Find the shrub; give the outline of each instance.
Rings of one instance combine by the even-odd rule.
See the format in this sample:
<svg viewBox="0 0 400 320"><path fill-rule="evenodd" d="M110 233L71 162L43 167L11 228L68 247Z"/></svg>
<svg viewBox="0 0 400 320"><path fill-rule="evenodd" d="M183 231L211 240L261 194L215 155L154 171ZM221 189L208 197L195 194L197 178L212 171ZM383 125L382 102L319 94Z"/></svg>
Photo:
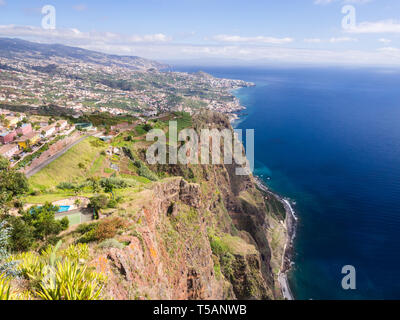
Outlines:
<svg viewBox="0 0 400 320"><path fill-rule="evenodd" d="M62 218L60 221L60 225L63 231L67 230L69 227L69 219L66 217Z"/></svg>
<svg viewBox="0 0 400 320"><path fill-rule="evenodd" d="M107 207L109 200L107 196L105 195L101 195L90 198L90 200L89 207L93 208L97 213L99 210L107 208Z"/></svg>
<svg viewBox="0 0 400 320"><path fill-rule="evenodd" d="M76 233L77 232L83 235L84 234L96 228L97 227L97 223L90 223L88 224L83 224L79 225L76 229Z"/></svg>
<svg viewBox="0 0 400 320"><path fill-rule="evenodd" d="M108 204L108 208L116 208L117 206L117 201L115 200L110 200Z"/></svg>
<svg viewBox="0 0 400 320"><path fill-rule="evenodd" d="M18 217L11 217L7 220L11 227L11 231L9 241L11 251L15 252L28 251L33 245L35 241L34 235L34 231L35 231L34 227L25 222L22 218Z"/></svg>
<svg viewBox="0 0 400 320"><path fill-rule="evenodd" d="M94 226L87 229L88 231L83 234L78 240L78 243L87 243L97 241L103 241L107 239L114 238L116 235L119 229L124 228L126 225L122 219L118 217L113 217L102 220L94 225Z"/></svg>
<svg viewBox="0 0 400 320"><path fill-rule="evenodd" d="M114 239L109 239L105 240L99 244L99 248L105 249L109 249L113 248L122 249L126 246L125 245L121 243Z"/></svg>
<svg viewBox="0 0 400 320"><path fill-rule="evenodd" d="M63 182L58 185L57 186L58 189L63 190L72 190L76 188L76 186L72 183L67 182Z"/></svg>
<svg viewBox="0 0 400 320"><path fill-rule="evenodd" d="M6 222L2 221L4 222L0 222L0 274L4 274L8 276L11 275L16 275L15 266L15 262L10 261L8 260L9 256L8 250L7 249L11 231L9 227L6 226Z"/></svg>
<svg viewBox="0 0 400 320"><path fill-rule="evenodd" d="M115 237L119 229L125 226L124 222L121 218L117 217L113 217L115 218L109 218L102 221L99 224L95 231L95 236L97 241L101 241Z"/></svg>
<svg viewBox="0 0 400 320"><path fill-rule="evenodd" d="M43 207L34 207L30 209L24 213L23 219L26 223L34 228L34 235L36 239L41 240L47 240L51 236L56 236L62 231L65 226L65 222L57 221L55 218L55 213L58 212L59 208L47 202Z"/></svg>
<svg viewBox="0 0 400 320"><path fill-rule="evenodd" d="M139 177L140 176L144 177L152 181L157 181L158 179L157 175L154 173L147 167L143 165L141 165L138 170Z"/></svg>

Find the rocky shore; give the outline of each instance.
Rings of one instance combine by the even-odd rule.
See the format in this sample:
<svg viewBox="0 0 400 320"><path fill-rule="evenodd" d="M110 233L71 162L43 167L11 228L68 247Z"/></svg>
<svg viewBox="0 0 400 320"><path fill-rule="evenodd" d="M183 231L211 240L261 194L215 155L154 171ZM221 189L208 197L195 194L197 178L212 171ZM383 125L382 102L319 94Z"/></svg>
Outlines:
<svg viewBox="0 0 400 320"><path fill-rule="evenodd" d="M284 222L287 233L286 242L284 248L284 252L282 257L282 261L280 269L278 276L278 282L284 299L289 300L295 300L288 281L287 274L290 270L292 266L293 246L294 241L296 234L296 226L298 219L292 206L290 200L283 198L275 193L271 192L267 186L263 182L261 178L254 176L257 185L260 190L269 195L276 197L283 205L285 209L286 215L285 222Z"/></svg>

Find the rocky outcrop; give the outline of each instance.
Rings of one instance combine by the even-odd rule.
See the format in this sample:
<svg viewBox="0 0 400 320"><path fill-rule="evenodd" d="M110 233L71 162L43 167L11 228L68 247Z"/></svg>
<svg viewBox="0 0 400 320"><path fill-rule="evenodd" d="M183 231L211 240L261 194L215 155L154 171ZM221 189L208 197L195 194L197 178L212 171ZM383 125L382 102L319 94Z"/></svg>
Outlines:
<svg viewBox="0 0 400 320"><path fill-rule="evenodd" d="M285 232L279 219L268 204L269 199L258 189L252 176L237 176L234 169L238 166L234 165L154 166L149 168L161 176L174 176L156 183L150 188L137 193L129 202L125 203L123 212L118 214L127 220L130 228L118 237L119 241L128 244L122 249L113 248L101 251L93 262L94 266L108 275L107 295L111 298L118 299L266 299L282 298L277 286L277 276L282 258ZM208 116L201 115L194 119L194 125L221 128L231 127L225 116L213 113ZM138 149L139 158L141 153Z"/></svg>

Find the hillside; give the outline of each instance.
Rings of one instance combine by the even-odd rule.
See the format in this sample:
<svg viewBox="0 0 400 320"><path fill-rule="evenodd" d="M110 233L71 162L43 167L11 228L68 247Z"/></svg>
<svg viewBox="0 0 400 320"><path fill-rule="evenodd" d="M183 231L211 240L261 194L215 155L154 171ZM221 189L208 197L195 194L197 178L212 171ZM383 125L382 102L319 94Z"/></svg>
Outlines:
<svg viewBox="0 0 400 320"><path fill-rule="evenodd" d="M64 260L66 252L84 262L104 286L98 298L107 299L282 299L278 279L287 233L284 223L285 210L280 200L273 195L259 190L252 176L235 176L235 165L161 165L147 166L144 157L145 151L149 143L145 141L143 127L138 126L133 130L122 132L110 142L103 142L93 136L86 139L29 179L29 194L24 200L24 208L28 209L35 205L46 206L47 201L60 206L73 205L78 208L70 217L70 227L55 238L49 238L50 243L62 242L58 257ZM161 119L149 121L150 126L168 132L168 120L177 119L179 128L192 127L196 129L207 127L222 129L231 127L227 118L220 114L206 111L193 116L178 114L170 114ZM22 259L24 268L31 263L31 255L38 257L37 248L46 247L47 243L39 240L28 254L16 255L15 259ZM37 299L17 282L13 282L13 290ZM94 211L98 210L99 220L84 222ZM46 260L43 252L37 261Z"/></svg>
<svg viewBox="0 0 400 320"><path fill-rule="evenodd" d="M28 60L35 60L38 62L45 61L43 62L51 61L58 64L73 63L88 63L101 66L116 67L126 68L132 70L164 69L169 66L154 61L134 56L125 56L111 55L79 48L67 46L59 44L44 44L31 42L19 39L4 38L0 38L0 58L16 59L23 63Z"/></svg>

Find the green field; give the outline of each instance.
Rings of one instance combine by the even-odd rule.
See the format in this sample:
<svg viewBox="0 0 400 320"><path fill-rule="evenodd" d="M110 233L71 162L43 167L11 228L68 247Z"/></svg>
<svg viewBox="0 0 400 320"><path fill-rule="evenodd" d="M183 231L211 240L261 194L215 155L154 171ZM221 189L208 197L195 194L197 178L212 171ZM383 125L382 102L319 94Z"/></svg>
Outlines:
<svg viewBox="0 0 400 320"><path fill-rule="evenodd" d="M87 138L69 150L63 155L51 163L42 170L29 179L30 186L35 189L43 190L55 187L62 182L70 182L72 183L81 182L94 175L96 175L101 168L104 157L99 154L105 150L107 145L96 138L92 137Z"/></svg>

